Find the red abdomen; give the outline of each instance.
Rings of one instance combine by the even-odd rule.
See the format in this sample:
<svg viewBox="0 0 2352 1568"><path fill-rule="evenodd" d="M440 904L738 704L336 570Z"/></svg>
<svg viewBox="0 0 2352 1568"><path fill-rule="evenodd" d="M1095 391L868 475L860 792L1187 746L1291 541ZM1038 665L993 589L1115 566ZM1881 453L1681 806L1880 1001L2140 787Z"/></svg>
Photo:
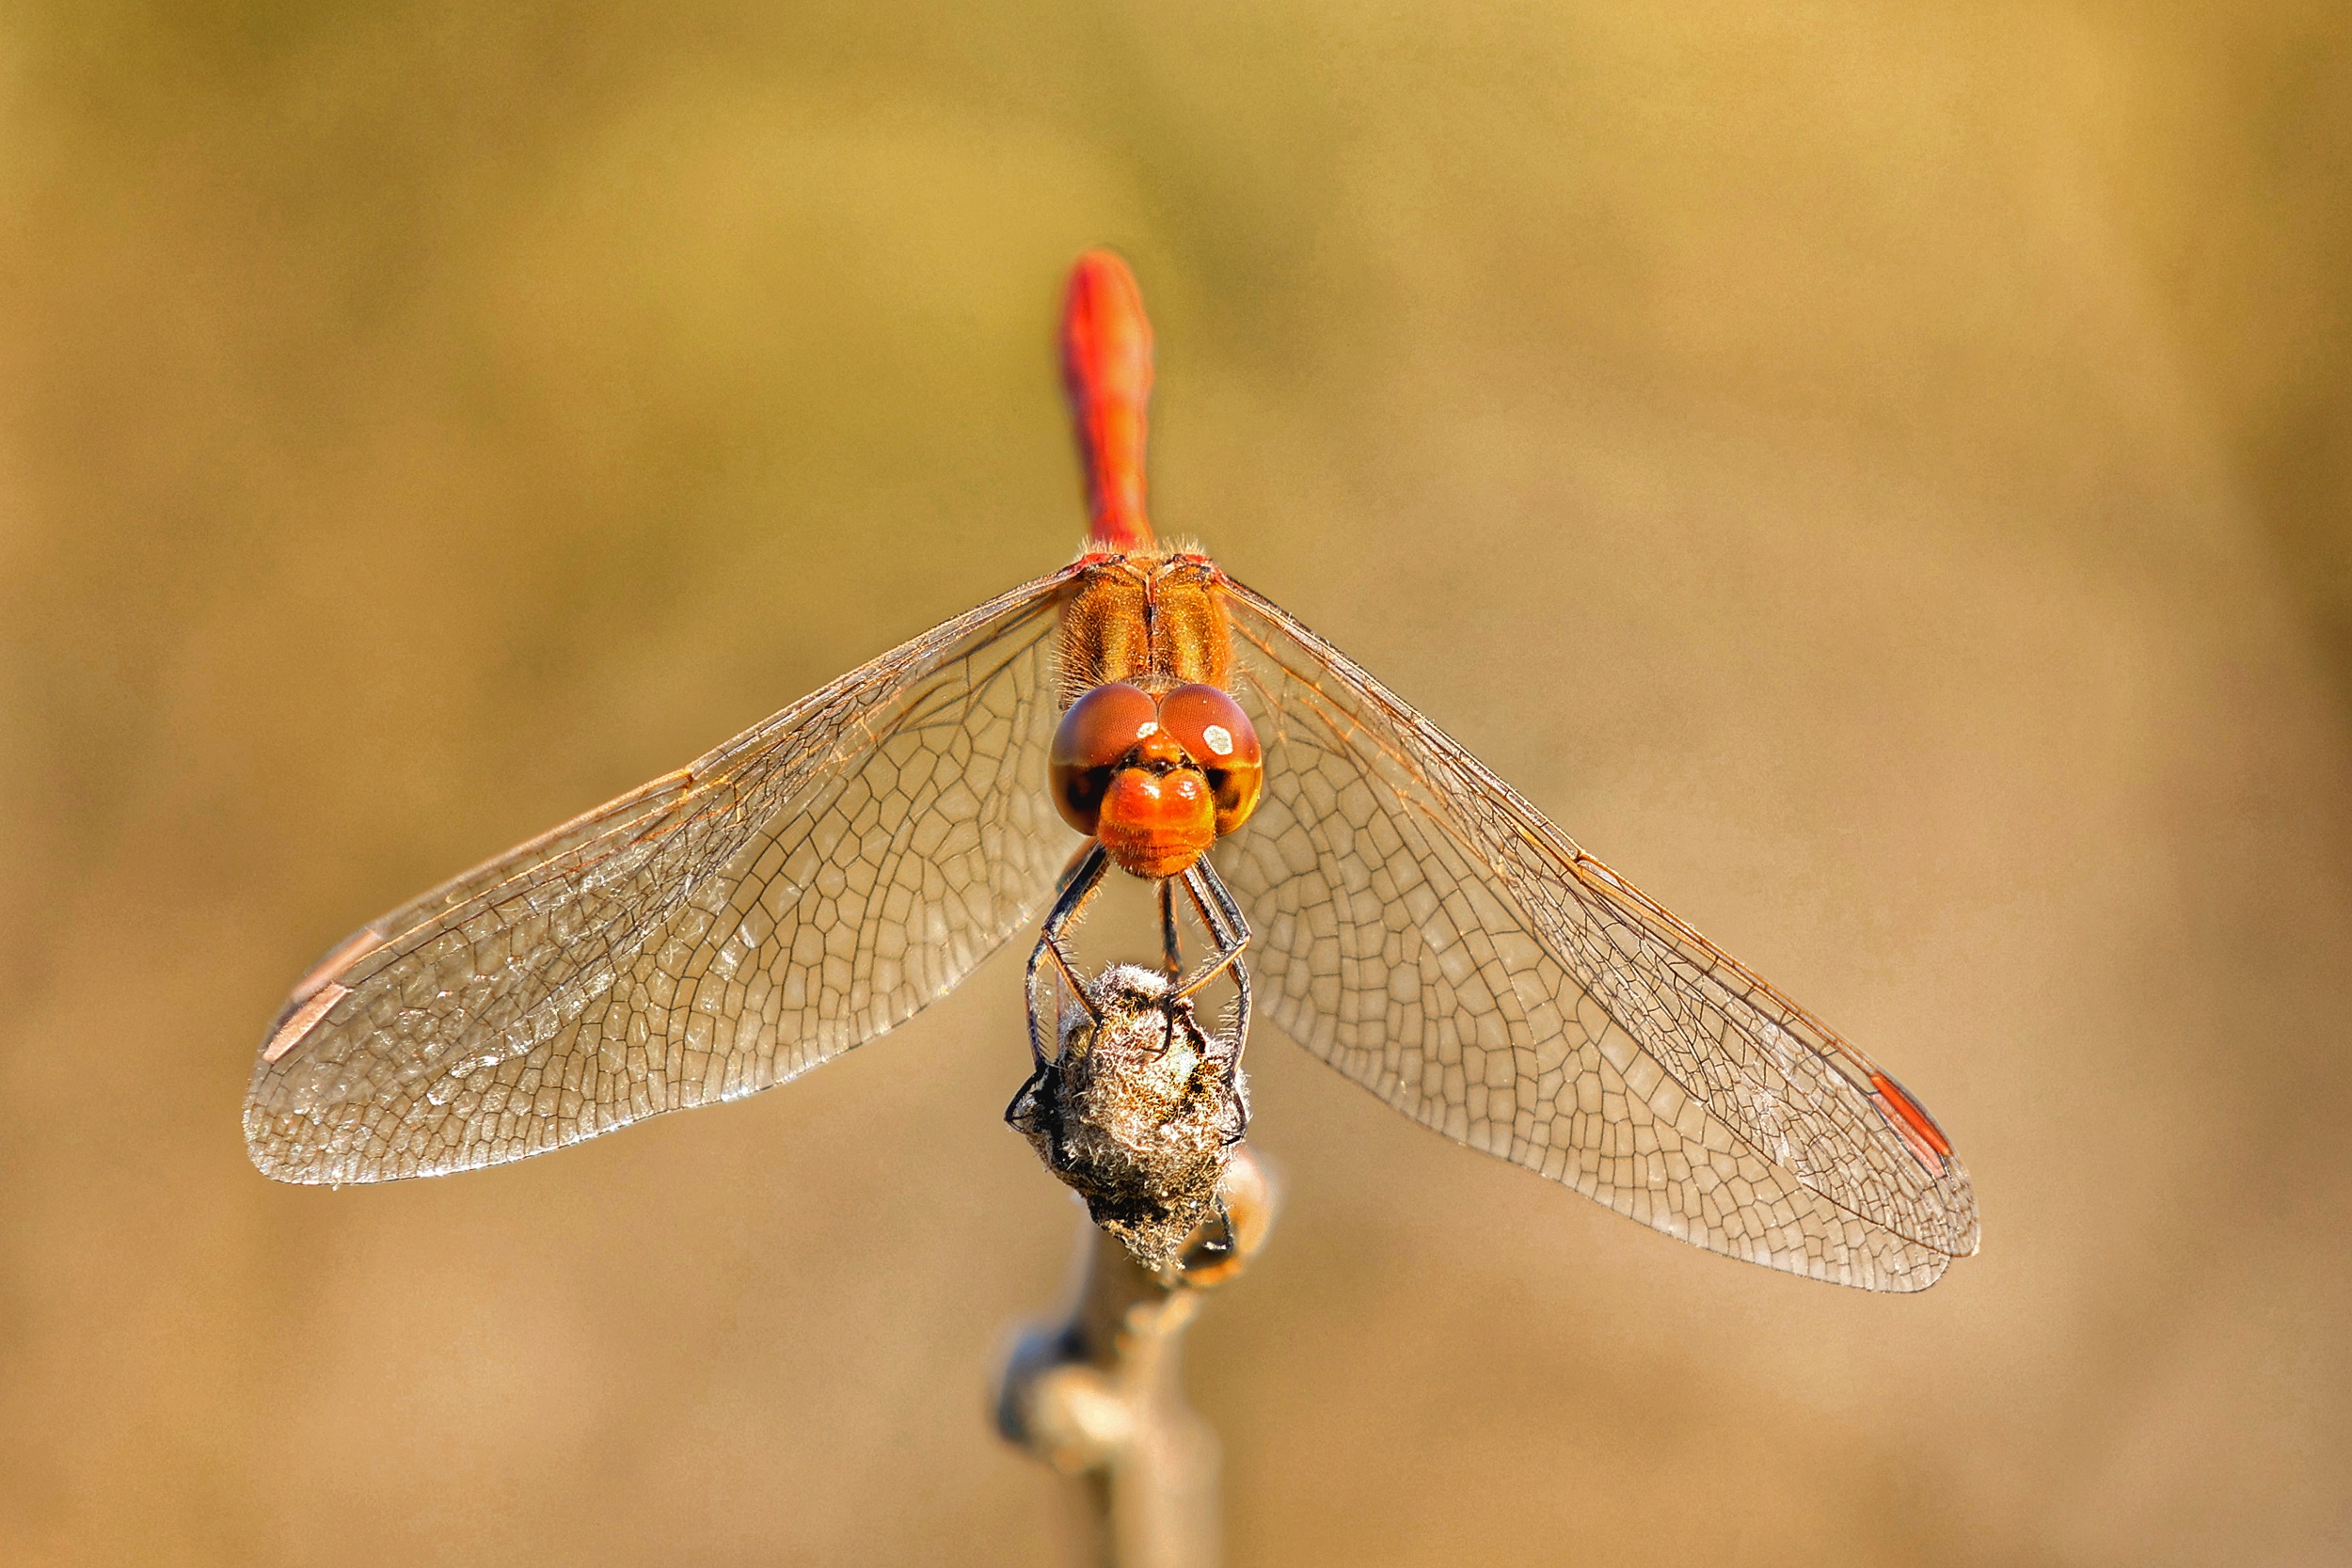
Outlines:
<svg viewBox="0 0 2352 1568"><path fill-rule="evenodd" d="M1116 554L1151 547L1153 536L1145 513L1144 465L1147 405L1152 383L1152 334L1136 281L1122 260L1105 249L1082 254L1071 274L1064 304L1061 339L1065 388L1086 470L1090 515L1089 546Z"/></svg>

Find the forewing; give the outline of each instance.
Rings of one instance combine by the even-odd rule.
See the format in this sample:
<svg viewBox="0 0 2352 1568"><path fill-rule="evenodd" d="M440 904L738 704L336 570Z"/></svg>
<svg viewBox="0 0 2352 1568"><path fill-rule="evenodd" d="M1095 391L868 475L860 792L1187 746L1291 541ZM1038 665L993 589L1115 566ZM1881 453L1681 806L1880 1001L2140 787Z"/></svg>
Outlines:
<svg viewBox="0 0 2352 1568"><path fill-rule="evenodd" d="M265 1043L249 1089L245 1128L254 1164L280 1180L342 1182L418 1176L505 1162L596 1135L659 1112L739 1097L787 1079L901 1022L952 987L1025 922L1050 886L1071 842L1042 788L1055 711L1052 659L1066 571L1021 587L871 661L696 761L464 875L361 928L304 978Z"/></svg>
<svg viewBox="0 0 2352 1568"><path fill-rule="evenodd" d="M1337 651L1261 596L1233 584L1230 594L1242 701L1255 711L1266 751L1265 793L1252 818L1216 857L1251 921L1262 1006L1301 1043L1410 1117L1458 1140L1543 1173L1629 1216L1708 1249L1817 1278L1888 1291L1923 1289L1979 1241L1974 1197L1965 1170L1918 1106L1866 1057L1575 846L1470 754Z"/></svg>

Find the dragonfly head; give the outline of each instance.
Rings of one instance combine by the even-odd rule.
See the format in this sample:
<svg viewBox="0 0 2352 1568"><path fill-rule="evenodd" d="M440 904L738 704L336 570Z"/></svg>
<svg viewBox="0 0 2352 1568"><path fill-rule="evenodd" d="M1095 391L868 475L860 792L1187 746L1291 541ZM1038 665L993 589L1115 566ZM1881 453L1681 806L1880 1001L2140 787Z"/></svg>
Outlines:
<svg viewBox="0 0 2352 1568"><path fill-rule="evenodd" d="M1112 682L1092 689L1069 708L1056 733L1049 768L1055 804L1073 828L1098 838L1119 865L1140 878L1175 877L1192 865L1218 836L1240 826L1256 805L1263 784L1263 755L1253 726L1231 695L1213 686L1182 684L1156 697L1130 682Z"/></svg>

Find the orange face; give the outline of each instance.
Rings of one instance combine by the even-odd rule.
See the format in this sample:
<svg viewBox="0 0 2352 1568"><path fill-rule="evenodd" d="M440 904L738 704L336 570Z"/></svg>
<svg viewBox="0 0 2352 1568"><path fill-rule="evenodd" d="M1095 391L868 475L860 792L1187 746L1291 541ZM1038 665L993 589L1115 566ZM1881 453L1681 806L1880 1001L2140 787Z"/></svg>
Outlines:
<svg viewBox="0 0 2352 1568"><path fill-rule="evenodd" d="M1218 835L1238 827L1254 808L1263 784L1263 758L1255 730L1232 696L1210 685L1182 685L1156 699L1136 686L1118 681L1097 687L1071 705L1055 736L1049 773L1056 804L1071 826L1098 838L1120 866L1139 877L1158 879L1179 875L1196 862Z"/></svg>

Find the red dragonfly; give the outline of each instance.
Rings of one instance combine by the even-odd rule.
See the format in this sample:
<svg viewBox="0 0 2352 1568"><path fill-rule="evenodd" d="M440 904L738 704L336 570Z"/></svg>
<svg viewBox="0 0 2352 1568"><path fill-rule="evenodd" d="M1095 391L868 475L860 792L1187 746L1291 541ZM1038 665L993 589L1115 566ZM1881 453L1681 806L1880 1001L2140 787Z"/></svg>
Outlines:
<svg viewBox="0 0 2352 1568"><path fill-rule="evenodd" d="M1232 956L1247 942L1261 1010L1295 1039L1412 1118L1699 1246L1788 1272L1878 1291L1921 1290L1979 1241L1972 1185L1938 1124L1878 1065L1583 850L1450 737L1330 644L1201 555L1158 545L1145 517L1142 462L1151 332L1125 263L1095 251L1073 271L1063 322L1064 370L1086 465L1093 526L1077 560L903 643L706 755L399 907L341 942L301 979L263 1043L244 1115L250 1157L271 1178L328 1184L422 1176L508 1162L597 1135L657 1113L737 1098L781 1083L898 1024L953 988L1073 882L1073 828L1085 861L1184 887Z"/></svg>

